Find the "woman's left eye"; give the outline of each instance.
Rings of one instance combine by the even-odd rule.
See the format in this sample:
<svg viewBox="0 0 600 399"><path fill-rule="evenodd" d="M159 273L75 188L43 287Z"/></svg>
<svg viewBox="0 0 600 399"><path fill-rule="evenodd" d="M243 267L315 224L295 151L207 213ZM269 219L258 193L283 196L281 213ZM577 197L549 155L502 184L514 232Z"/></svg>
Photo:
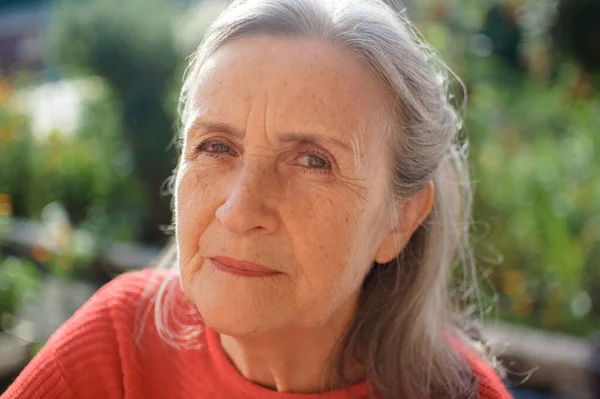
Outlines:
<svg viewBox="0 0 600 399"><path fill-rule="evenodd" d="M310 169L328 171L326 170L331 170L331 162L327 160L323 157L313 154L303 154L300 159L301 159L300 163L302 166Z"/></svg>

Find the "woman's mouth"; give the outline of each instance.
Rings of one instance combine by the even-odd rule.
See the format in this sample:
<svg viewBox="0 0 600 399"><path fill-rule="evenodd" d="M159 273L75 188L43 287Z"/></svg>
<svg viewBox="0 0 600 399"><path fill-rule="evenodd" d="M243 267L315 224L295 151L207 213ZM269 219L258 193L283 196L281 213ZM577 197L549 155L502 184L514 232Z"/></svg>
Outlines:
<svg viewBox="0 0 600 399"><path fill-rule="evenodd" d="M208 258L216 268L226 273L246 277L270 277L282 274L283 273L252 262L240 261L232 258L221 256L217 256Z"/></svg>

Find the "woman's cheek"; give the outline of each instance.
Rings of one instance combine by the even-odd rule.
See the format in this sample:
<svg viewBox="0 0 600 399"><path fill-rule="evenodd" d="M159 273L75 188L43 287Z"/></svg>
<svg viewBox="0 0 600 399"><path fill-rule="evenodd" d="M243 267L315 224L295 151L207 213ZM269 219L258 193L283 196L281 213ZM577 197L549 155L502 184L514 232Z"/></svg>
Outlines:
<svg viewBox="0 0 600 399"><path fill-rule="evenodd" d="M344 192L338 189L310 184L300 184L295 187L290 187L289 193L286 197L286 211L281 215L299 256L310 254L315 257L319 264L331 264L336 259L341 259L347 256L351 243L354 243L356 230L351 226L356 226L356 217L348 203L348 199Z"/></svg>
<svg viewBox="0 0 600 399"><path fill-rule="evenodd" d="M181 259L184 263L192 258L198 250L198 245L200 237L213 218L210 209L217 209L214 204L209 203L209 199L213 201L217 197L215 189L210 184L211 180L208 177L189 169L185 173L185 174L179 177L176 192L176 227Z"/></svg>
<svg viewBox="0 0 600 399"><path fill-rule="evenodd" d="M217 176L209 169L200 167L196 165L185 167L185 170L178 175L177 194L177 200L176 204L178 213L180 212L183 217L191 214L208 211L213 204L210 203L218 201L221 186L224 180L223 176Z"/></svg>

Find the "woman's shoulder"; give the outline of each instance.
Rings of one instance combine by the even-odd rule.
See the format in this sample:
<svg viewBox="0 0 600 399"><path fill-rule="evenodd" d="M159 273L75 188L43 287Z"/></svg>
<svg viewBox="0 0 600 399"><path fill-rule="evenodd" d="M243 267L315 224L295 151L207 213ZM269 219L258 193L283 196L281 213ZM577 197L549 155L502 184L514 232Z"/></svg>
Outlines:
<svg viewBox="0 0 600 399"><path fill-rule="evenodd" d="M160 287L166 280L176 278L177 274L171 270L165 269L148 268L135 271L127 272L119 275L99 289L94 296L90 299L90 303L103 303L110 307L126 307L134 305L142 299L150 297L156 294Z"/></svg>
<svg viewBox="0 0 600 399"><path fill-rule="evenodd" d="M151 298L169 275L167 271L149 269L120 275L102 287L55 332L41 350L22 372L6 393L8 398L36 398L40 397L57 398L82 397L96 398L105 397L119 397L124 388L123 370L128 359L128 353L134 341L136 316L146 297Z"/></svg>
<svg viewBox="0 0 600 399"><path fill-rule="evenodd" d="M455 341L455 346L462 354L477 381L479 398L482 399L512 399L512 395L510 394L502 380L498 371L491 365L490 361L486 360L483 356L479 354L477 350L469 345L462 343L458 345Z"/></svg>
<svg viewBox="0 0 600 399"><path fill-rule="evenodd" d="M118 339L121 344L142 338L147 339L149 335L153 339L158 338L156 329L156 325L161 325L165 312L169 314L180 314L182 308L189 312L190 303L181 288L178 274L173 270L148 268L119 275L99 289L72 317L63 327L66 328L70 325L87 326L88 331L92 330L99 334L111 335ZM198 318L192 320L197 322ZM164 308L169 305L169 309Z"/></svg>
<svg viewBox="0 0 600 399"><path fill-rule="evenodd" d="M166 279L172 278L170 271L158 269L145 269L137 271L123 273L104 285L76 311L70 319L58 330L56 335L68 328L86 325L86 331L112 331L116 325L123 323L132 325L135 323L134 317L142 305L154 297Z"/></svg>
<svg viewBox="0 0 600 399"><path fill-rule="evenodd" d="M139 325L150 324L147 319L154 313L149 311L154 303L157 293L167 280L174 280L176 276L167 270L155 269L144 269L139 271L129 272L119 275L103 286L61 326L49 340L47 345L55 347L57 352L66 354L79 353L80 347L85 347L87 353L117 354L122 351L120 347L135 338Z"/></svg>

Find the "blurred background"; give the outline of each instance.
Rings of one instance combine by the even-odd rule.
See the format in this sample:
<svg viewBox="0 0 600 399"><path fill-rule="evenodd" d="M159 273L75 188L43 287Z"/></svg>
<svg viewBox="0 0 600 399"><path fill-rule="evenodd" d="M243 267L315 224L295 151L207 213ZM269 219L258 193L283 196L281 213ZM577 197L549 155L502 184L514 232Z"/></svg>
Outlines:
<svg viewBox="0 0 600 399"><path fill-rule="evenodd" d="M170 221L168 179L177 159L172 141L177 125L177 98L186 59L200 41L206 28L227 3L210 0L0 0L0 394L47 339L96 289L121 272L149 266L167 240ZM471 170L475 183L473 240L486 313L485 329L504 367L516 398L600 398L600 112L600 0L411 0L404 3L415 25L466 84L468 96L457 95L457 103L465 101L465 130L471 144Z"/></svg>

